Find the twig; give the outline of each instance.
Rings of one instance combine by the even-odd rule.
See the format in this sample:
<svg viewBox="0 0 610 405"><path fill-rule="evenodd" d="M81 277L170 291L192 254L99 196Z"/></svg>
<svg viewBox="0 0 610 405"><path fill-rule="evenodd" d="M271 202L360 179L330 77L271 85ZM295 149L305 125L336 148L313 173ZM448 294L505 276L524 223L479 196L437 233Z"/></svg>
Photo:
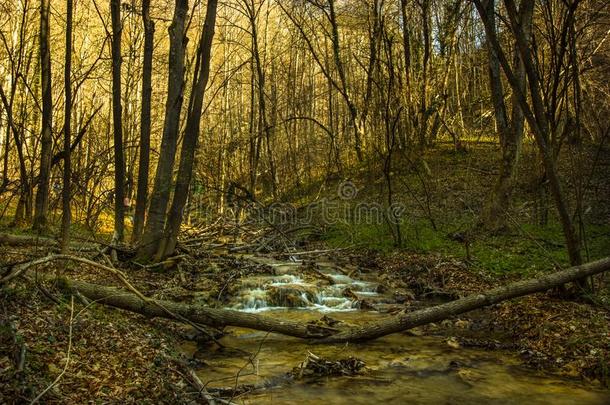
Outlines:
<svg viewBox="0 0 610 405"><path fill-rule="evenodd" d="M191 368L187 368L188 374L195 388L197 388L200 395L203 396L210 405L214 405L218 403L229 405L236 405L231 401L224 400L220 398L215 398L207 391L205 386L195 372Z"/></svg>
<svg viewBox="0 0 610 405"><path fill-rule="evenodd" d="M350 247L340 248L329 249L319 250L308 251L296 252L291 252L287 255L293 256L314 255L319 255L329 253L338 252L344 250L351 249L351 245Z"/></svg>
<svg viewBox="0 0 610 405"><path fill-rule="evenodd" d="M150 303L158 307L172 317L181 321L189 324L206 335L217 344L221 347L224 347L213 335L195 323L184 317L171 311L157 301L144 295L128 281L127 276L121 271L113 267L104 265L88 259L70 255L55 254L34 260L15 267L13 271L0 280L1 285L17 277L25 272L32 267L45 263L62 260L73 261L89 265L106 271L114 274L125 287L145 303Z"/></svg>
<svg viewBox="0 0 610 405"><path fill-rule="evenodd" d="M18 362L17 369L17 373L21 373L24 371L25 367L26 353L27 347L25 343L22 343L20 347L19 361Z"/></svg>
<svg viewBox="0 0 610 405"><path fill-rule="evenodd" d="M249 363L252 365L255 371L256 375L258 375L258 367L254 365L254 361L260 352L264 343L271 332L267 332L261 341L256 351L253 355L249 357L248 362L243 365L235 376L235 381L232 395L229 401L231 401L235 398L237 390L238 382L241 373Z"/></svg>
<svg viewBox="0 0 610 405"><path fill-rule="evenodd" d="M71 295L70 318L69 328L68 345L67 354L66 358L66 362L62 371L50 385L33 399L30 403L30 405L34 404L41 398L53 387L58 383L65 373L68 367L70 361L70 357L72 346L72 332L74 309L74 297Z"/></svg>
<svg viewBox="0 0 610 405"><path fill-rule="evenodd" d="M199 395L200 395L206 400L207 404L214 405L218 403L226 405L235 405L233 402L214 397L207 391L206 387L194 371L184 362L176 358L165 355L167 360L174 363L188 375L184 375L184 374L178 370L175 370L189 383L197 390Z"/></svg>

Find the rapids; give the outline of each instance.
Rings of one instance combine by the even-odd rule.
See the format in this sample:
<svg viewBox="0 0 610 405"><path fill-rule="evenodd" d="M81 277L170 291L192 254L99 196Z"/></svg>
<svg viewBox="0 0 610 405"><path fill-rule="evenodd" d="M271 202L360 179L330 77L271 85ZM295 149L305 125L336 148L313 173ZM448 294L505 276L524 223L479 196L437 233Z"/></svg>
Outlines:
<svg viewBox="0 0 610 405"><path fill-rule="evenodd" d="M610 404L610 392L583 384L579 381L527 369L514 353L455 347L447 344L443 338L397 334L363 344L316 345L294 338L230 327L230 333L220 340L228 349L214 351L207 348L198 349L194 342L185 342L181 348L185 354L198 360L202 365L196 373L208 387L231 387L241 384L255 384L283 377L307 357L308 352L330 360L354 356L366 362L366 373L353 377L330 377L286 383L279 387L235 398L234 403L259 404L367 404L380 403L403 404ZM248 312L263 312L269 316L306 322L319 319L325 315L338 321L356 325L366 323L387 315L359 309L355 298L365 299L380 309L393 303L392 297L381 292L378 284L371 280L362 280L340 273L332 266L318 263L317 270L332 279L333 284L306 276L299 268L300 262L280 262L266 258L251 258L274 267L274 274L248 277L240 281L239 290L227 307ZM344 294L348 287L354 295Z"/></svg>

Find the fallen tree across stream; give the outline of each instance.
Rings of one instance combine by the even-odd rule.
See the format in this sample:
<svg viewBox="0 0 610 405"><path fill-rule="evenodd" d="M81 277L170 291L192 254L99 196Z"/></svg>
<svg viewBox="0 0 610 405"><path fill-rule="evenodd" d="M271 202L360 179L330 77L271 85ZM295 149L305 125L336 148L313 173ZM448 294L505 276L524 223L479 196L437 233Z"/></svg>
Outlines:
<svg viewBox="0 0 610 405"><path fill-rule="evenodd" d="M267 316L226 309L219 309L162 300L154 300L141 295L110 287L62 278L58 286L67 292L77 292L89 299L99 303L141 314L150 317L160 317L182 321L187 320L191 322L217 327L232 326L277 333L324 343L365 341L404 331L419 326L438 321L460 314L515 298L552 289L574 281L610 270L610 257L538 277L517 282L475 294L447 303L411 312L402 312L362 326L339 328L334 328L312 324L278 319ZM58 260L70 260L69 256L58 256Z"/></svg>

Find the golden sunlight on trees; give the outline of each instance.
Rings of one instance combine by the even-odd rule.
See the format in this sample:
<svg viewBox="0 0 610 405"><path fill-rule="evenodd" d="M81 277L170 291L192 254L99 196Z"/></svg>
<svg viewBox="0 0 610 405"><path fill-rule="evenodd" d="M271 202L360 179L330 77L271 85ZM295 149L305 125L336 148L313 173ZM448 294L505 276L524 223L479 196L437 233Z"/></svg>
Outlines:
<svg viewBox="0 0 610 405"><path fill-rule="evenodd" d="M62 378L69 378L72 346L84 360L78 320L95 303L188 325L200 339L236 364L240 360L226 350L224 336L243 334L243 328L329 344L385 339L400 345L406 331L445 337L441 344L456 350L470 342L457 332L468 327L488 333L476 347L518 347L532 366L553 364L565 374L608 385L608 328L610 223L610 8L605 0L0 0L0 314L0 336L0 389L6 386L10 402L31 401L87 402L103 391L107 402L178 399L180 393L166 391L184 379L198 391L191 399L227 404L274 386L277 378L237 384L229 388L208 383L229 379L218 364L205 370L215 374L203 383L189 362L169 357L170 340L188 333L164 327L153 361L172 369L171 382L155 380L138 368L131 379L115 378L85 400L73 392L63 396ZM373 395L371 404L423 390L431 403L487 403L488 397L476 390L475 371L464 372L462 357L439 370L408 373L410 358L393 359L368 369L361 358L327 360L311 351L282 375L294 382L312 377L344 377L381 369L380 379L403 383L395 396ZM24 318L39 316L44 304L65 318L65 295L70 294L68 348L62 363L37 380L42 357L28 370L26 351L56 353L38 348L41 320L24 329ZM404 379L427 374L454 376L443 380L453 390L446 395ZM150 386L142 398L121 385L147 378ZM256 369L247 376L260 378L256 357L265 351L266 334L248 361ZM311 398L282 386L280 403ZM589 397L575 388L565 394L576 402L609 397ZM120 312L123 339L132 319ZM458 319L476 308L485 311L480 318ZM375 347L374 361L396 355ZM497 343L494 327L501 328L506 342ZM546 399L537 383L522 383ZM459 380L474 390L466 392L451 384ZM516 387L508 399L525 401ZM294 361L287 347L280 362ZM33 290L35 304L21 305ZM119 281L122 291L108 285L108 279ZM324 391L324 402L335 403L331 393ZM159 322L145 326L159 331Z"/></svg>

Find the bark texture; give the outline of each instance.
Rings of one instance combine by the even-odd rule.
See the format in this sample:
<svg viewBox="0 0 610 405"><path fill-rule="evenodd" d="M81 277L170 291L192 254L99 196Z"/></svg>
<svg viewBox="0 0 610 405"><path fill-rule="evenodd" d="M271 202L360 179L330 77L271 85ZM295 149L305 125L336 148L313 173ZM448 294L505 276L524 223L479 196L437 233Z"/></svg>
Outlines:
<svg viewBox="0 0 610 405"><path fill-rule="evenodd" d="M143 231L146 207L148 196L148 188L150 164L150 149L151 115L152 75L152 69L154 42L155 25L150 16L150 0L144 0L142 4L142 15L144 30L144 45L143 66L142 89L142 105L141 109L140 148L137 191L132 238L132 243L137 243Z"/></svg>
<svg viewBox="0 0 610 405"><path fill-rule="evenodd" d="M147 221L138 252L138 259L144 261L149 261L157 252L164 235L164 230L172 183L172 177L177 146L179 127L183 101L184 71L184 62L187 39L185 29L186 20L188 9L188 0L176 0L173 19L172 23L169 28L170 42L168 89L166 104L164 127L159 159L151 198Z"/></svg>
<svg viewBox="0 0 610 405"><path fill-rule="evenodd" d="M115 176L115 184L114 203L115 207L114 228L113 242L122 242L124 238L124 219L125 207L124 203L125 193L125 163L123 145L122 111L121 90L121 68L122 64L121 47L122 28L121 17L121 4L120 0L111 0L112 34L112 90L113 128Z"/></svg>
<svg viewBox="0 0 610 405"><path fill-rule="evenodd" d="M72 99L71 76L72 52L72 36L73 14L73 0L66 0L66 45L64 75L65 100L64 121L64 161L63 178L62 201L61 249L63 253L67 252L70 239L71 213L71 125Z"/></svg>
<svg viewBox="0 0 610 405"><path fill-rule="evenodd" d="M211 60L211 49L215 26L217 6L217 0L208 0L205 24L198 51L196 75L189 103L189 109L181 152L178 174L173 199L168 218L164 238L157 253L157 260L172 255L175 249L191 182L196 151L199 137L204 95L208 80Z"/></svg>
<svg viewBox="0 0 610 405"><path fill-rule="evenodd" d="M46 227L49 201L49 187L53 144L52 133L52 99L51 68L49 14L50 6L49 0L41 0L40 11L41 15L40 24L40 44L41 72L42 96L42 120L41 151L40 172L38 178L38 187L36 195L34 221L33 226L35 230L41 231Z"/></svg>
<svg viewBox="0 0 610 405"><path fill-rule="evenodd" d="M519 157L519 153L523 135L525 118L517 96L513 92L511 120L509 120L504 97L500 63L497 52L488 40L487 44L489 57L490 84L495 114L496 126L500 141L502 157L500 164L500 172L490 196L488 203L483 215L483 222L488 229L494 231L506 228L513 187L513 179ZM529 43L531 39L531 32L533 12L533 3L525 1L521 5L519 11L519 18L525 39ZM521 92L525 94L527 90L527 80L525 66L519 53L515 52L513 60L513 68L517 84ZM487 0L484 4L491 28L496 32L495 0Z"/></svg>

